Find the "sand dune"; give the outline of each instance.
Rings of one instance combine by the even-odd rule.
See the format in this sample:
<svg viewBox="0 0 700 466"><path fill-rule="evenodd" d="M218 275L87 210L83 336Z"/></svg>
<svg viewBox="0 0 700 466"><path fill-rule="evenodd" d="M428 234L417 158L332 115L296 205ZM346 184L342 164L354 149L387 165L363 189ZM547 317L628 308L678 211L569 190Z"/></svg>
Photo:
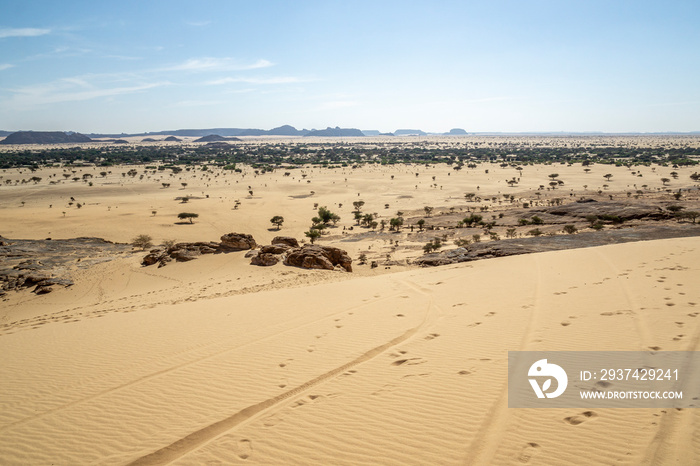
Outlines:
<svg viewBox="0 0 700 466"><path fill-rule="evenodd" d="M34 326L0 336L0 350L3 355L0 454L5 464L167 464L244 464L513 464L613 463L691 464L700 458L695 410L515 410L506 408L507 350L643 350L653 347L665 350L697 350L700 329L697 324L700 245L695 237L520 256L329 283L155 306L133 299L133 307L94 315L81 312L55 320L49 315Z"/></svg>
<svg viewBox="0 0 700 466"><path fill-rule="evenodd" d="M150 234L156 244L164 240L215 241L228 232L250 233L263 245L279 234L302 238L319 204L339 214L341 219L319 242L346 249L355 262L351 273L283 266L255 267L241 252L205 256L161 268L141 266L142 251L127 252L109 261L72 258L64 269L76 284L41 296L26 289L7 293L0 302L0 464L43 464L402 464L693 464L700 463L700 418L693 409L508 409L508 350L699 350L700 237L657 240L499 258L433 268L419 268L409 261L421 255L423 244L441 235L447 247L482 230L478 228L452 228L462 215L477 211L501 223L494 228L502 237L511 226L523 237L532 226L518 226L523 203L538 205L584 197L637 201L664 208L677 201L670 196L682 187L686 210L700 210L700 200L688 167L619 167L596 164L588 173L579 165L526 165L521 171L495 163L483 163L457 172L447 165L372 165L326 169L310 166L259 174L245 165L241 174L212 167L206 173L197 168L177 174L137 166L138 177L125 174L133 167L79 168L68 176L93 175L88 182L63 180L64 168L3 170L0 191L2 237L35 239L95 236L126 243L139 234ZM354 201L364 200L363 211L386 221L402 212L409 223L421 218L448 229L394 233L357 227L352 214ZM178 224L177 213L185 211L201 215L193 224ZM564 185L553 190L539 189L557 172ZM286 217L281 231L268 222L274 214ZM467 203L464 195L471 192L483 199ZM32 175L42 177L41 183L20 182ZM554 139L552 144L577 144L576 140ZM367 255L368 265L358 265L359 254ZM545 227L561 234L561 224ZM505 181L520 176L516 187ZM422 207L435 207L429 217Z"/></svg>

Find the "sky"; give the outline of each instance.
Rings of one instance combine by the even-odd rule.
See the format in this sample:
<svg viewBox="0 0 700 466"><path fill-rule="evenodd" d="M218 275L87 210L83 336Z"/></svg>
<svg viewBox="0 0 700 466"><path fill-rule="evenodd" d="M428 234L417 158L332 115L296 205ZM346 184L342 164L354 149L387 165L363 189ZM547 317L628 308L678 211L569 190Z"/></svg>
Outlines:
<svg viewBox="0 0 700 466"><path fill-rule="evenodd" d="M406 127L437 133L460 127L469 132L629 132L700 131L700 1L551 0L415 1L372 0L218 1L64 1L0 0L0 129L128 133L187 128L235 127L268 129L285 124L307 129L339 126L387 132Z"/></svg>

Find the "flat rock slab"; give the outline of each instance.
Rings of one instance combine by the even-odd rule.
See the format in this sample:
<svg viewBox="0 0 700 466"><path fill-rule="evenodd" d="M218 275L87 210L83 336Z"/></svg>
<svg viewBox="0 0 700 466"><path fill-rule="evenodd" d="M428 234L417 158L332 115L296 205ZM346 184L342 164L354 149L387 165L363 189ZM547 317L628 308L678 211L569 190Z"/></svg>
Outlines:
<svg viewBox="0 0 700 466"><path fill-rule="evenodd" d="M700 236L700 225L653 225L626 228L612 229L568 235L545 236L499 240L472 244L466 248L463 247L425 255L412 262L415 264L425 266L438 266L489 258L532 253L591 247L612 244L671 238Z"/></svg>
<svg viewBox="0 0 700 466"><path fill-rule="evenodd" d="M94 264L112 260L120 255L131 253L132 246L126 244L114 243L100 238L88 237L83 237L68 239L48 239L42 240L8 239L0 237L0 290L7 291L36 286L36 291L43 293L50 292L55 285L68 286L73 284L70 275L70 270L75 267L84 268Z"/></svg>

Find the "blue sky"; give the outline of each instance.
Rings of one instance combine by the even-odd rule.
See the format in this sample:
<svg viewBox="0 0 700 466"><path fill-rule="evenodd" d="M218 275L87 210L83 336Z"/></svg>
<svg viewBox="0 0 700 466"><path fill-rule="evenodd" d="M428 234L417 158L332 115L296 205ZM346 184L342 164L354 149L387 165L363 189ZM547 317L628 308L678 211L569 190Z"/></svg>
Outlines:
<svg viewBox="0 0 700 466"><path fill-rule="evenodd" d="M416 128L436 132L458 127L471 131L700 131L700 1L535 1L302 1L64 1L0 0L0 129L69 130L88 132L136 132L183 128L236 127L270 128L288 123L300 129L335 126L392 131L399 128Z"/></svg>

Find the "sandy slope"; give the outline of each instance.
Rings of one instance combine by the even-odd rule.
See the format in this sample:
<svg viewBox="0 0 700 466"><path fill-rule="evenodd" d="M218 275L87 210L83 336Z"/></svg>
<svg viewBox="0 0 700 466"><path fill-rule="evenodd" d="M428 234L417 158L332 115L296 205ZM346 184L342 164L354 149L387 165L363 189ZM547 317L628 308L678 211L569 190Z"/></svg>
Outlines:
<svg viewBox="0 0 700 466"><path fill-rule="evenodd" d="M596 410L585 415L579 410L515 410L507 408L507 350L643 350L654 346L665 350L697 350L700 333L697 316L700 311L700 239L686 238L529 255L242 294L216 297L194 288L223 255L178 265L177 278L190 297L148 300L168 287L166 275L144 276L142 285L128 285L115 278L100 285L114 305L82 309L57 306L46 312L35 311L31 320L0 335L0 457L2 464L160 464L471 464L690 464L700 462L700 418L694 410ZM129 267L115 262L104 267Z"/></svg>

